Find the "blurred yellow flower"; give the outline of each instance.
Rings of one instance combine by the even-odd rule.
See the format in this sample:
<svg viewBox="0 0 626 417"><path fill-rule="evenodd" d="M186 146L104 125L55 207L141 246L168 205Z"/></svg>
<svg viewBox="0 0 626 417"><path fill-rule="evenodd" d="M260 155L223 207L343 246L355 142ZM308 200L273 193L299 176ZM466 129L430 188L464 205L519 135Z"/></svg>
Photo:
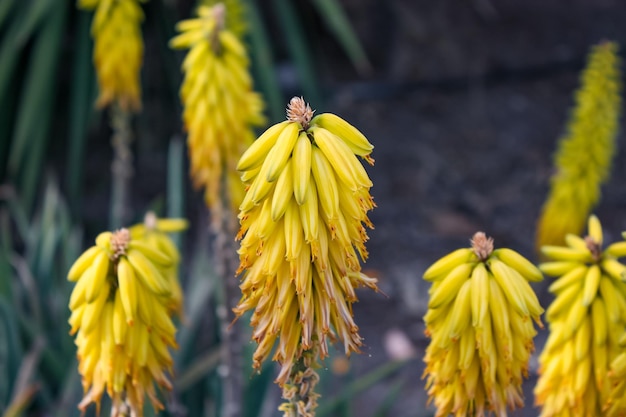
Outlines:
<svg viewBox="0 0 626 417"><path fill-rule="evenodd" d="M142 416L144 401L146 394L156 410L163 408L157 396L154 384L169 390L171 385L166 373L171 373L173 362L168 349L176 346L175 335L176 329L169 315L176 305L172 278L167 275L175 261L166 249L156 243L159 239L147 239L135 237L125 228L114 233L108 232L101 233L96 239L96 245L88 249L75 261L68 274L68 280L77 282L69 300L71 334L76 334L77 356L85 395L78 407L84 412L90 403L95 402L99 411L101 398L105 390L113 402L111 415L115 417L127 415ZM141 235L141 227L135 227L135 233Z"/></svg>
<svg viewBox="0 0 626 417"><path fill-rule="evenodd" d="M223 216L223 194L227 193L230 209L235 212L242 200L244 192L243 186L237 177L235 167L240 156L254 139L253 127L263 125L265 121L262 112L264 105L260 95L252 90L252 81L249 71L249 60L244 45L224 24L226 10L221 3L211 7L199 6L197 18L178 22L177 29L182 33L169 42L172 48L190 48L182 67L185 76L180 93L184 108L183 117L185 127L188 132L188 141L191 164L191 176L196 187L204 187L205 201L212 213L213 225L219 224Z"/></svg>
<svg viewBox="0 0 626 417"><path fill-rule="evenodd" d="M436 416L441 417L453 414L457 417L481 417L491 412L500 417L507 416L507 406L512 409L523 406L522 386L523 378L528 376L528 363L530 355L534 349L533 338L536 334L532 320L541 325L539 318L543 311L534 292L527 281L540 281L543 275L535 266L516 252L506 248L494 249L492 240L481 232L477 232L472 239L472 247L459 249L436 261L424 274L424 279L432 282L428 310L424 318L426 325L426 334L432 338L424 359L426 366L424 375L427 379L426 385L430 399L437 408Z"/></svg>
<svg viewBox="0 0 626 417"><path fill-rule="evenodd" d="M626 242L612 243L602 252L603 234L599 220L593 214L588 220L588 236L584 238L571 234L565 236L567 246L542 246L542 253L551 260L538 266L545 274L559 277L548 289L555 294L555 299L546 311L546 318L550 326L550 333L543 351L539 358L540 376L535 389L535 404L542 406L541 417L563 416L580 417L604 415L603 408L609 400L611 385L607 378L610 364L622 350L619 346L618 339L626 327L626 283L622 282L626 267L616 259L626 255Z"/></svg>
<svg viewBox="0 0 626 417"><path fill-rule="evenodd" d="M357 301L355 288L365 286L377 290L376 280L361 272L359 258L367 259L365 243L368 238L364 225L372 227L366 213L375 206L369 191L372 184L357 155L373 163L369 155L374 148L358 130L337 116L327 113L313 117L313 112L303 99L293 97L288 108L288 120L272 126L256 140L240 159L237 168L248 188L239 213L241 228L237 238L241 240L239 273L243 273L241 288L243 294L239 304L234 310L238 317L252 309L253 339L259 344L253 357L255 368L259 369L277 343L273 359L282 365L276 381L282 386L288 381L294 365L307 353L305 369L328 355L328 340L340 339L346 353L358 352L362 342L352 315L352 303ZM309 403L301 406L314 408L315 396L308 395Z"/></svg>
<svg viewBox="0 0 626 417"><path fill-rule="evenodd" d="M99 84L99 96L96 103L99 108L115 103L123 110L127 112L135 112L141 110L141 96L140 73L143 57L143 41L140 26L143 19L143 13L139 4L146 0L78 0L79 7L86 9L95 9L91 32L94 39L94 53L93 57Z"/></svg>
<svg viewBox="0 0 626 417"><path fill-rule="evenodd" d="M566 233L580 234L583 230L587 217L600 198L600 187L609 177L612 158L615 152L615 139L617 135L621 106L620 92L621 88L620 62L617 44L610 42L605 42L593 47L589 57L587 67L582 75L582 85L576 96L576 104L565 136L560 140L555 158L556 172L551 180L550 195L545 203L538 224L536 248L546 245L563 245Z"/></svg>

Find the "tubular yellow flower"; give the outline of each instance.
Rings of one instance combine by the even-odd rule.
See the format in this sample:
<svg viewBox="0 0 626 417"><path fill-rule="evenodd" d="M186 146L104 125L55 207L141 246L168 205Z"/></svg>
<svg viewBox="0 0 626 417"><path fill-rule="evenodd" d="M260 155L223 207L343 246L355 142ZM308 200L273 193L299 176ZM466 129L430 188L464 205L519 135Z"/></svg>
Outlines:
<svg viewBox="0 0 626 417"><path fill-rule="evenodd" d="M621 280L626 267L616 259L626 255L626 245L622 242L612 244L602 251L603 237L599 220L593 214L588 220L588 236L584 238L571 234L566 235L567 246L543 246L541 252L552 260L538 266L545 274L559 277L549 288L556 298L545 313L550 326L550 333L543 351L539 358L540 376L535 389L536 404L542 406L541 417L564 416L603 416L602 409L609 399L610 385L607 379L610 364L621 350L618 345L618 336L624 331L626 324L626 285Z"/></svg>
<svg viewBox="0 0 626 417"><path fill-rule="evenodd" d="M264 107L261 97L252 90L252 80L249 73L249 60L245 48L241 42L224 24L225 10L222 3L212 7L202 6L198 9L198 18L178 22L177 27L181 34L171 40L170 46L174 48L190 48L182 67L185 77L180 93L184 107L183 118L188 134L188 141L191 164L191 176L195 186L204 188L206 205L212 210L213 225L219 224L222 218L222 183L226 183L228 196L233 213L238 207L244 193L241 181L232 181L238 159L254 138L253 127L266 123L261 113Z"/></svg>
<svg viewBox="0 0 626 417"><path fill-rule="evenodd" d="M164 254L172 261L170 265L159 263L154 264L168 280L171 287L171 295L168 299L168 305L169 312L183 319L183 292L180 283L178 272L181 257L179 252L175 245L170 238L168 234L184 231L188 228L188 223L186 219L163 218L159 219L153 212L147 212L144 218L144 222L133 226L129 228L131 239L145 241L148 246L156 249Z"/></svg>
<svg viewBox="0 0 626 417"><path fill-rule="evenodd" d="M453 414L458 417L471 416L483 416L491 411L498 417L506 416L506 406L512 409L523 406L522 381L527 374L529 356L534 349L533 338L536 334L531 318L541 327L540 316L543 311L534 292L527 281L540 281L543 275L534 265L516 252L506 248L494 249L493 240L478 231L471 240L472 247L459 249L436 261L424 274L424 279L432 282L428 310L424 318L426 325L426 334L432 338L425 355L427 385L428 394L437 408L437 417Z"/></svg>
<svg viewBox="0 0 626 417"><path fill-rule="evenodd" d="M600 187L608 179L612 158L615 152L615 139L617 135L621 107L620 92L621 88L618 51L616 43L606 42L594 47L590 53L587 67L582 75L582 86L576 95L576 105L566 135L560 140L555 160L556 172L551 181L550 193L544 206L538 223L537 248L546 245L563 245L566 233L578 234L582 232L587 217L600 198Z"/></svg>
<svg viewBox="0 0 626 417"><path fill-rule="evenodd" d="M172 302L172 292L171 281L161 272L171 267L174 261L169 255L144 239L134 239L126 228L113 233L109 232L101 233L96 239L96 244L81 255L72 266L68 274L68 280L77 282L69 300L71 334L76 334L77 356L85 395L78 407L84 411L93 401L98 408L105 389L112 400L112 417L128 415L126 410L130 407L131 415L142 416L146 394L156 410L164 408L157 397L154 382L162 388L171 389L171 384L166 375L171 370L173 362L168 349L176 346L175 335L176 329L170 317L168 307Z"/></svg>
<svg viewBox="0 0 626 417"><path fill-rule="evenodd" d="M364 261L367 257L365 243L368 238L364 225L372 227L366 213L375 206L369 191L372 184L356 154L373 163L369 155L374 148L358 130L337 116L327 113L313 117L313 112L303 99L294 97L288 106L288 120L271 127L256 140L240 159L237 167L248 187L239 216L241 228L237 238L241 240L239 273L243 273L241 288L243 295L234 311L238 317L252 309L253 339L259 343L253 358L257 370L267 358L278 340L273 360L280 362L281 370L276 380L282 387L287 382L293 367L307 351L315 351L312 363L328 355L328 341L337 338L342 342L346 353L358 352L362 342L352 315L351 304L357 300L354 288L364 286L377 290L376 280L361 273L358 253Z"/></svg>
<svg viewBox="0 0 626 417"><path fill-rule="evenodd" d="M126 112L135 112L141 109L140 69L142 65L143 53L143 42L140 27L144 16L139 3L146 0L79 0L79 7L86 9L96 9L91 30L94 41L94 54L93 58L98 78L100 92L96 103L98 107L104 107L115 102Z"/></svg>

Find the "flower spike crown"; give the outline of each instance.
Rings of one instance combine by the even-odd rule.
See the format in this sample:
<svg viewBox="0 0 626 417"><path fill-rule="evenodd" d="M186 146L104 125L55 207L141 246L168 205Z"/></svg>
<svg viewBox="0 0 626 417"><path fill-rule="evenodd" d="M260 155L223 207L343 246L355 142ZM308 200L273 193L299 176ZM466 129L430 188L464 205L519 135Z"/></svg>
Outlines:
<svg viewBox="0 0 626 417"><path fill-rule="evenodd" d="M113 232L102 232L96 239L96 244L83 253L72 266L68 274L68 280L76 282L69 301L71 334L76 334L77 356L85 395L78 407L84 412L91 402L96 403L99 412L101 398L105 391L113 401L111 415L115 417L126 415L129 408L132 416L142 416L146 394L156 410L163 408L153 384L169 390L173 387L165 373L171 372L173 362L168 348L176 347L175 335L176 329L171 318L173 314L182 314L182 294L176 270L181 256L165 233L184 230L187 226L184 219L158 219L149 213L144 224Z"/></svg>
<svg viewBox="0 0 626 417"><path fill-rule="evenodd" d="M494 249L493 239L489 238L482 232L477 232L471 240L471 247L459 249L436 261L424 274L424 279L432 282L428 310L424 318L426 325L426 335L431 338L424 360L426 364L424 375L429 396L437 408L436 416L441 417L450 415L483 417L487 413L493 412L498 417L505 417L507 407L514 409L523 405L522 386L523 377L528 377L528 360L534 348L533 339L536 333L531 320L541 326L539 318L543 311L528 281L540 281L543 275L534 265L516 252L507 248Z"/></svg>
<svg viewBox="0 0 626 417"><path fill-rule="evenodd" d="M253 358L257 370L279 340L273 359L280 362L281 369L276 381L282 386L288 381L291 367L308 352L316 352L313 362L328 355L328 340L340 339L346 353L359 352L362 341L352 315L352 304L357 300L355 288L365 286L377 290L376 280L361 272L359 258L367 259L365 244L368 238L365 227L373 227L366 213L375 206L369 191L372 184L357 155L373 164L370 154L373 147L361 132L336 115L325 113L313 117L313 112L303 98L293 97L287 109L288 119L271 127L260 136L241 157L237 166L247 190L239 214L241 228L237 237L242 242L239 250L242 298L234 310L238 317L252 309L253 339L259 343Z"/></svg>
<svg viewBox="0 0 626 417"><path fill-rule="evenodd" d="M170 41L170 47L178 49L189 49L182 66L185 77L179 94L184 107L183 119L188 138L191 177L195 186L204 188L206 205L212 211L213 226L220 224L224 204L221 198L227 193L230 209L235 213L243 199L244 188L235 169L238 159L254 139L253 127L265 124L265 119L262 114L264 104L260 95L253 91L252 80L249 71L249 60L244 44L230 29L229 23L233 25L226 17L231 15L224 4L220 3L211 6L201 5L198 9L198 17L179 22L176 27L181 33Z"/></svg>
<svg viewBox="0 0 626 417"><path fill-rule="evenodd" d="M542 253L551 260L540 264L540 269L547 275L558 277L548 288L556 297L545 313L550 327L550 334L539 358L540 376L535 389L535 400L542 408L541 416L577 416L624 415L626 408L623 398L625 369L622 363L626 357L617 355L623 352L624 340L619 341L626 327L626 286L624 282L626 267L617 259L626 256L626 242L613 243L602 250L603 236L601 224L597 217L593 215L588 219L588 236L584 238L571 234L565 235L566 246L542 246ZM609 372L613 360L615 367Z"/></svg>

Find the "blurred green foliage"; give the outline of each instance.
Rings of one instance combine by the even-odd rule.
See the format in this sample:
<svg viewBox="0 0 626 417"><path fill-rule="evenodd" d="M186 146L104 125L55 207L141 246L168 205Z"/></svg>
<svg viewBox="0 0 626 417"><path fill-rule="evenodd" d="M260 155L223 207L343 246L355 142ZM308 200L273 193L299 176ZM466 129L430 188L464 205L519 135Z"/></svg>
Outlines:
<svg viewBox="0 0 626 417"><path fill-rule="evenodd" d="M99 231L87 223L82 208L85 191L86 166L102 155L94 154L94 142L88 138L98 114L93 107L97 89L92 63L91 14L76 10L74 2L54 0L4 0L0 2L0 182L0 415L7 417L26 415L79 416L76 406L82 395L72 338L69 334L67 301L73 285L65 279L68 268ZM185 239L175 235L176 244L190 243L182 249L187 258L182 271L186 296L186 317L178 333L179 350L175 353L176 367L175 390L166 400L171 415L216 416L220 415L219 330L215 312L219 293L207 238L202 234ZM266 99L271 120L283 119L286 100L277 71L277 57L283 53L296 71L302 92L313 105L321 105L324 93L316 76L315 38L302 29L311 23L298 3L285 0L242 0L247 8L248 36L256 82ZM181 12L189 7L189 2L151 0L146 5L145 36L157 44L159 61L144 64L160 66L168 79L156 98L169 101L169 106L178 110L179 56L166 47ZM185 218L187 178L185 142L172 130L170 142L162 144L167 156L166 189L154 201L161 202L159 215ZM311 0L310 4L360 73L369 70L369 64L338 0ZM268 364L261 374L250 378L252 343L245 346L244 417L261 416L269 397L274 398L269 410L274 415L279 390L272 391L274 368ZM374 370L371 376L357 384L347 377L345 390L337 394L321 393L331 399L319 415L334 415L352 396L394 371L401 365L393 363ZM270 14L279 22L280 33L269 31L265 19ZM401 381L389 389L390 400L400 391ZM180 114L177 110L172 125L179 126ZM108 171L98 181L110 182ZM206 225L195 224L195 230L206 230ZM275 50L285 40L284 51ZM386 401L377 415L383 415Z"/></svg>

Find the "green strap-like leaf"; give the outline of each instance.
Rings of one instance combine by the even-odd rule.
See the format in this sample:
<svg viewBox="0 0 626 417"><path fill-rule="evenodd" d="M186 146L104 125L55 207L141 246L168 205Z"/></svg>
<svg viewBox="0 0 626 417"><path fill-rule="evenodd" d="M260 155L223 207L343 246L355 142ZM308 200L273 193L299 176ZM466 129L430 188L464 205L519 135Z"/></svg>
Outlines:
<svg viewBox="0 0 626 417"><path fill-rule="evenodd" d="M23 47L38 27L45 25L44 21L52 17L50 11L51 7L55 4L53 0L38 0L33 2L22 2L23 11L24 15L22 22L20 26L20 30L16 35L15 40L20 47ZM56 8L64 9L63 5L57 5Z"/></svg>
<svg viewBox="0 0 626 417"><path fill-rule="evenodd" d="M77 21L75 34L74 55L72 66L72 81L70 89L69 133L68 148L68 160L66 173L68 196L74 213L78 213L82 191L85 150L87 139L86 133L89 120L94 113L93 108L95 92L93 88L94 82L94 72L92 64L92 43L90 33L91 13L79 13L76 17Z"/></svg>
<svg viewBox="0 0 626 417"><path fill-rule="evenodd" d="M9 164L9 173L20 177L20 190L27 209L30 213L40 177L41 168L49 134L49 125L54 108L53 99L55 88L56 67L59 57L59 50L67 9L63 7L55 7L45 20L32 48L29 63L29 68L25 80L25 86L17 118Z"/></svg>
<svg viewBox="0 0 626 417"><path fill-rule="evenodd" d="M11 398L12 392L17 375L19 366L22 361L22 357L18 330L15 321L18 313L11 308L11 305L6 298L0 296L0 405L7 405Z"/></svg>
<svg viewBox="0 0 626 417"><path fill-rule="evenodd" d="M5 23L10 14L12 10L16 0L3 0L0 4L0 29L4 28Z"/></svg>
<svg viewBox="0 0 626 417"><path fill-rule="evenodd" d="M273 0L274 8L275 12L278 16L283 29L284 38L287 44L288 49L296 67L304 97L314 108L321 106L319 90L313 64L310 58L311 54L309 46L309 42L306 38L298 17L294 6L291 0Z"/></svg>
<svg viewBox="0 0 626 417"><path fill-rule="evenodd" d="M78 417L83 413L76 407L74 405L79 403L82 395L82 390L77 369L78 365L77 360L73 358L71 365L66 369L70 370L66 374L62 386L60 400L58 403L56 408L53 413L53 417Z"/></svg>
<svg viewBox="0 0 626 417"><path fill-rule="evenodd" d="M384 417L390 415L391 409L396 403L399 396L402 390L406 384L406 380L399 380L392 385L383 399L378 405L377 410L373 413L373 417Z"/></svg>
<svg viewBox="0 0 626 417"><path fill-rule="evenodd" d="M348 399L367 389L387 376L399 369L406 364L406 361L392 361L383 364L373 370L347 386L335 397L327 400L321 404L317 411L317 416L321 417L332 414L336 407L338 406Z"/></svg>
<svg viewBox="0 0 626 417"><path fill-rule="evenodd" d="M268 109L273 122L284 120L286 104L283 99L281 91L276 75L272 49L267 32L255 0L245 0L246 4L247 16L250 23L250 32L248 38L251 45L250 52L253 64L253 70L259 83L259 88L268 104Z"/></svg>
<svg viewBox="0 0 626 417"><path fill-rule="evenodd" d="M363 49L343 9L337 0L313 0L313 3L324 20L329 29L335 34L336 38L352 62L360 73L365 74L371 71L371 66Z"/></svg>
<svg viewBox="0 0 626 417"><path fill-rule="evenodd" d="M12 238L8 212L5 208L0 208L0 297L4 297L8 300L12 300L12 268L10 262L10 255L12 248Z"/></svg>
<svg viewBox="0 0 626 417"><path fill-rule="evenodd" d="M191 362L187 368L180 373L176 380L176 389L178 393L183 393L210 373L219 365L221 358L220 347L215 348L206 352L199 357L196 357L193 362Z"/></svg>

